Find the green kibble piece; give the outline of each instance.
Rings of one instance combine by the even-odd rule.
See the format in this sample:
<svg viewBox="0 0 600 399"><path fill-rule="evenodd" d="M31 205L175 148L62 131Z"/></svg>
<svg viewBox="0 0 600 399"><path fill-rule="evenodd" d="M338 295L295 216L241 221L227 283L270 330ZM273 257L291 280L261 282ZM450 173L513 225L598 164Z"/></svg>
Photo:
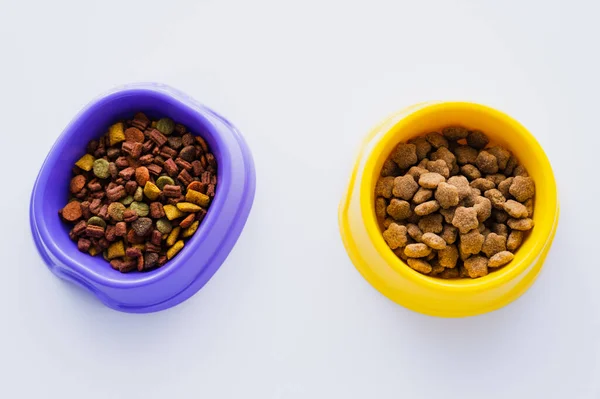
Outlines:
<svg viewBox="0 0 600 399"><path fill-rule="evenodd" d="M120 204L121 203L126 206L128 206L134 201L134 197L133 197L130 195L128 195L120 200Z"/></svg>
<svg viewBox="0 0 600 399"><path fill-rule="evenodd" d="M159 232L163 234L167 234L171 232L172 230L172 226L169 220L165 218L162 218L156 221L156 227Z"/></svg>
<svg viewBox="0 0 600 399"><path fill-rule="evenodd" d="M149 207L146 203L134 201L129 207L129 209L135 210L139 217L144 217L148 215L149 213Z"/></svg>
<svg viewBox="0 0 600 399"><path fill-rule="evenodd" d="M168 118L161 118L157 123L156 128L162 133L166 135L170 135L174 130L175 125L173 121L174 120L172 120Z"/></svg>
<svg viewBox="0 0 600 399"><path fill-rule="evenodd" d="M109 163L107 160L103 159L98 159L94 161L93 166L93 172L95 176L101 179L105 179L109 177L110 176L109 167Z"/></svg>
<svg viewBox="0 0 600 399"><path fill-rule="evenodd" d="M111 218L115 221L119 222L123 220L123 214L126 209L125 205L119 202L112 202L108 207L108 213Z"/></svg>
<svg viewBox="0 0 600 399"><path fill-rule="evenodd" d="M93 225L103 227L101 228L106 228L106 222L101 218L97 216L93 216L86 222L90 225Z"/></svg>
<svg viewBox="0 0 600 399"><path fill-rule="evenodd" d="M133 199L134 201L138 201L138 202L143 200L143 188L138 186L134 194Z"/></svg>
<svg viewBox="0 0 600 399"><path fill-rule="evenodd" d="M162 191L165 185L174 185L175 183L173 179L171 177L167 176L160 176L156 181L156 186Z"/></svg>

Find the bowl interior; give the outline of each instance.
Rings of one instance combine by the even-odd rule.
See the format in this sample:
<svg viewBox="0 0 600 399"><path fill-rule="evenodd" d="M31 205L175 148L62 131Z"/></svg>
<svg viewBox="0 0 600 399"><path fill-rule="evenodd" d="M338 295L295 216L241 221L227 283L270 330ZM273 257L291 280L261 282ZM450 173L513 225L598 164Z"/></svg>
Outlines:
<svg viewBox="0 0 600 399"><path fill-rule="evenodd" d="M219 207L219 197L223 180L229 176L230 168L227 155L227 148L220 140L211 123L198 113L196 109L162 92L140 89L131 89L114 93L98 100L82 111L65 130L51 150L43 166L37 181L36 198L42 198L33 205L42 209L35 213L42 216L37 221L41 233L46 233L55 255L75 269L105 281L119 281L140 282L156 278L172 269L181 266L178 260L185 252L189 252L201 239L202 234L210 227ZM67 203L72 166L85 152L86 145L89 141L106 133L108 126L119 120L131 118L139 110L152 117L169 117L187 127L189 131L204 138L210 146L217 160L219 167L218 174L219 182L213 203L198 231L191 238L179 255L170 261L164 266L153 271L141 273L136 272L124 274L112 269L101 256L93 257L78 251L76 244L67 237L70 226L59 220L58 211Z"/></svg>
<svg viewBox="0 0 600 399"><path fill-rule="evenodd" d="M365 176L361 189L361 197L368 199L361 202L362 213L371 239L378 250L390 265L403 274L412 279L417 279L424 283L461 287L476 287L486 284L499 283L516 275L533 263L544 247L550 236L557 214L557 196L555 183L551 167L545 153L532 135L521 125L513 119L498 111L478 104L456 102L458 103L442 103L426 106L402 119L381 135L371 151L371 156L365 166ZM379 229L374 211L374 188L384 162L397 144L432 131L437 131L449 125L459 125L472 129L478 129L487 134L491 141L490 145L498 144L510 150L526 168L536 184L536 192L533 217L535 226L515 254L515 259L506 266L478 279L467 279L445 280L420 274L409 267L391 251L385 242Z"/></svg>

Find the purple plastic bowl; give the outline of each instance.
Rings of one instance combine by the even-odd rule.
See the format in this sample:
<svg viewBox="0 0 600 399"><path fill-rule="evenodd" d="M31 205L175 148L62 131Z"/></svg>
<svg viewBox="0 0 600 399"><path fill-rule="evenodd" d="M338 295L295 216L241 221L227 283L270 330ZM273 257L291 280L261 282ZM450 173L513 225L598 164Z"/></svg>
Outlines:
<svg viewBox="0 0 600 399"><path fill-rule="evenodd" d="M196 293L214 274L226 258L240 235L252 206L255 190L255 171L251 153L239 132L227 120L179 91L161 84L144 83L127 85L116 89L93 101L80 112L66 128L52 148L41 168L32 192L30 208L30 223L34 239L39 252L52 272L61 278L75 283L90 291L109 307L120 311L138 313L159 311L176 305ZM164 266L151 272L123 274L112 269L102 257L92 257L79 251L68 235L69 227L59 219L58 212L67 201L72 166L83 154L89 140L100 137L115 120L130 117L139 110L156 117L166 116L187 126L190 131L201 136L207 141L218 161L218 184L214 200L201 226L179 254Z"/></svg>

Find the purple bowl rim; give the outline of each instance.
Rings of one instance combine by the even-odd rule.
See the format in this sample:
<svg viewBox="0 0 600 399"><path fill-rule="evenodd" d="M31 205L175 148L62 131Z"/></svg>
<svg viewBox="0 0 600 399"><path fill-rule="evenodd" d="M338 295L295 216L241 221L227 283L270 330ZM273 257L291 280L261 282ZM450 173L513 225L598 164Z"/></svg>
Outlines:
<svg viewBox="0 0 600 399"><path fill-rule="evenodd" d="M30 205L30 224L35 244L43 260L53 272L69 279L74 279L91 291L103 302L111 307L138 309L157 306L175 299L183 293L201 277L208 273L207 281L221 267L222 261L215 264L214 259L226 251L225 257L230 252L242 231L252 206L255 193L255 168L249 148L237 129L225 118L178 90L163 84L151 83L134 83L117 87L93 99L75 115L53 144L40 168L32 189ZM208 130L225 154L227 145L211 121L206 118L205 112L216 118L227 126L240 148L246 170L242 200L236 210L229 229L230 235L225 235L208 260L197 271L194 278L177 293L163 301L145 306L130 306L111 303L110 298L102 299L104 295L101 290L89 285L88 281L100 286L115 288L133 288L156 283L167 278L178 268L183 267L217 221L219 213L223 210L225 197L222 191L233 183L226 180L220 181L215 195L215 199L197 233L188 241L187 250L162 267L150 272L136 274L140 278L124 280L107 278L92 272L88 267L75 261L56 245L50 234L40 208L35 199L38 194L39 180L45 175L46 164L55 162L72 131L80 128L81 121L85 116L97 111L116 98L129 95L134 96L139 94L151 94L172 105L193 113L203 127ZM52 254L67 270L61 265L56 265L45 251ZM230 238L234 238L228 249L222 246ZM172 306L186 299L196 291L164 308ZM229 165L231 160L225 160Z"/></svg>

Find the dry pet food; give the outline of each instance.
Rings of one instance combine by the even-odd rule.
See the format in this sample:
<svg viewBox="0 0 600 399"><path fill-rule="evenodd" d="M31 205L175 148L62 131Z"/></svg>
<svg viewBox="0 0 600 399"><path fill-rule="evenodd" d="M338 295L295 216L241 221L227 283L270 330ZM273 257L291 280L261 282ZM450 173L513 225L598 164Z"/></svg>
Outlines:
<svg viewBox="0 0 600 399"><path fill-rule="evenodd" d="M431 132L397 145L385 162L375 188L375 212L385 241L395 254L415 270L426 275L442 278L479 278L510 263L530 230L534 227L533 216L535 188L534 181L512 153L503 147L492 145L484 132L457 126L449 126L438 132ZM79 180L71 185L82 185Z"/></svg>
<svg viewBox="0 0 600 399"><path fill-rule="evenodd" d="M187 131L186 127L168 118L153 121L140 111L130 120L120 121L108 127L107 132L101 139L89 141L85 154L76 162L69 186L69 201L59 212L61 219L72 226L68 236L77 243L78 250L95 256L101 253L114 269L124 272L152 270L163 265L179 253L187 241L197 230L205 216L216 191L217 179L217 161L204 139ZM389 195L382 187L377 194L390 199L394 177L389 184ZM388 211L384 208L377 211L383 216ZM387 207L387 203L379 201L379 205ZM404 247L407 242L398 242Z"/></svg>

